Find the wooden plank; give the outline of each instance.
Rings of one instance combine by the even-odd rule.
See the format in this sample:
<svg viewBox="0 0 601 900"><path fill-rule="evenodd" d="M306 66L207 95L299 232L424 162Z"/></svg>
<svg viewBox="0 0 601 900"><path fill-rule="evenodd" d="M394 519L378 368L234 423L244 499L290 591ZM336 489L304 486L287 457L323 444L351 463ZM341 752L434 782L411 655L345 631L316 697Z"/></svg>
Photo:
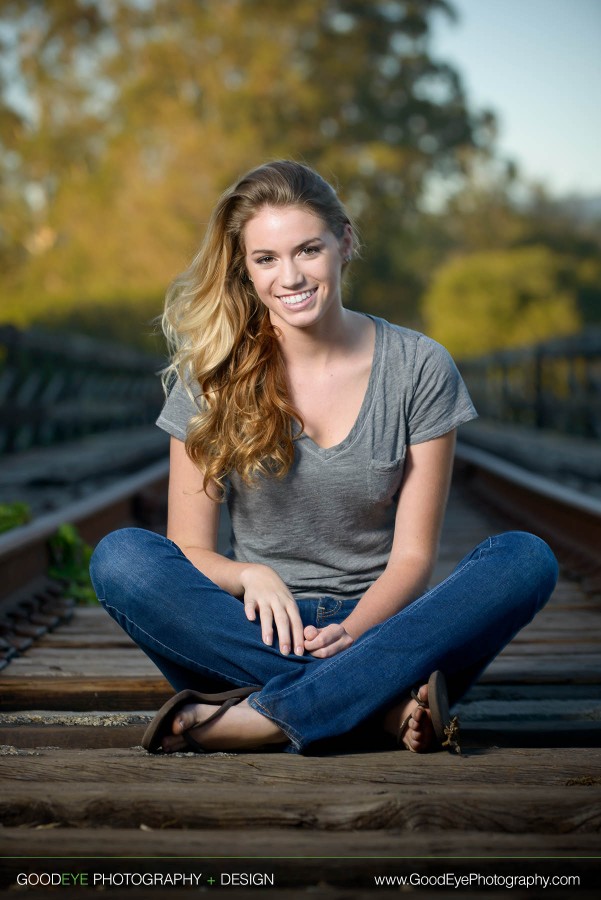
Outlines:
<svg viewBox="0 0 601 900"><path fill-rule="evenodd" d="M75 725L70 726L58 725L59 726L18 726L0 727L0 745L22 748L55 747L63 749L106 748L124 748L133 747L141 744L145 726L131 726L107 728Z"/></svg>
<svg viewBox="0 0 601 900"><path fill-rule="evenodd" d="M148 857L158 857L226 859L235 856L273 860L290 857L308 862L312 856L328 864L326 857L332 857L329 877L342 870L341 861L356 868L349 868L349 875L370 868L362 865L366 859L377 859L379 864L405 859L412 861L438 859L448 867L449 858L463 870L462 859L473 869L473 854L495 860L501 871L502 858L527 859L534 857L555 857L566 862L570 857L591 858L598 863L599 837L593 834L513 834L495 832L443 831L432 833L390 833L365 829L360 832L314 832L302 828L292 835L279 829L227 830L147 830L96 828L91 831L77 828L43 829L5 827L2 831L2 848L7 857L22 854L24 839L30 856L61 857L67 852L74 857L90 857L96 859L127 849L127 856L142 858L148 864ZM23 861L5 859L4 865L17 872ZM395 871L390 865L384 871Z"/></svg>
<svg viewBox="0 0 601 900"><path fill-rule="evenodd" d="M125 710L135 709L146 710L157 710L173 693L173 689L155 668L152 674L142 677L132 676L127 679L119 676L77 677L62 677L54 675L37 680L30 677L6 677L10 666L1 673L2 710L39 709L42 701L46 708L60 710L93 710L102 709Z"/></svg>
<svg viewBox="0 0 601 900"><path fill-rule="evenodd" d="M589 641L597 645L601 642L601 629L597 628L591 629L572 629L568 626L563 628L549 628L533 630L526 633L521 632L515 637L511 643L512 647L518 644L534 644L538 642L552 644L579 644L584 641Z"/></svg>
<svg viewBox="0 0 601 900"><path fill-rule="evenodd" d="M39 785L43 793L47 784L72 784L78 781L107 782L120 785L183 783L208 784L296 786L303 790L303 785L399 785L424 788L498 785L529 786L540 789L572 787L575 797L585 796L589 787L601 786L601 750L588 748L556 749L495 749L470 751L461 757L442 753L422 755L399 751L351 754L343 756L309 757L284 753L217 753L198 756L193 754L151 755L138 746L130 749L62 750L51 748L32 750L5 749L0 755L0 777L9 782Z"/></svg>
<svg viewBox="0 0 601 900"><path fill-rule="evenodd" d="M483 683L501 683L511 685L518 683L591 684L601 684L601 660L599 654L579 654L576 659L522 657L510 654L508 649L498 656L485 671L479 680Z"/></svg>
<svg viewBox="0 0 601 900"><path fill-rule="evenodd" d="M158 669L142 652L122 653L118 650L107 649L96 657L84 651L72 652L58 650L27 653L22 657L13 660L5 675L6 682L10 684L11 680L25 677L43 680L48 675L52 677L81 677L92 678L96 676L103 677L120 672L122 676L138 678L157 675Z"/></svg>
<svg viewBox="0 0 601 900"><path fill-rule="evenodd" d="M584 635L581 642L573 641L515 641L504 651L505 657L547 657L551 660L563 656L570 656L572 663L581 654L601 657L601 638L597 641L588 641Z"/></svg>
<svg viewBox="0 0 601 900"><path fill-rule="evenodd" d="M49 649L78 650L84 648L88 650L102 650L111 648L134 652L138 649L134 642L124 633L121 637L110 634L78 635L73 634L67 635L60 630L44 635L37 643L37 649Z"/></svg>
<svg viewBox="0 0 601 900"><path fill-rule="evenodd" d="M90 606L80 606L76 607L73 617L65 626L61 626L61 632L67 635L71 634L76 635L112 634L116 637L120 637L125 634L118 624L110 617L100 605L92 605Z"/></svg>
<svg viewBox="0 0 601 900"><path fill-rule="evenodd" d="M525 633L566 628L575 631L592 628L598 630L601 625L601 612L590 608L580 610L549 608L541 611L530 624L523 629Z"/></svg>
<svg viewBox="0 0 601 900"><path fill-rule="evenodd" d="M78 676L91 677L95 675L115 674L120 672L127 676L131 673L135 676L154 675L158 673L157 668L142 651L135 647L118 648L114 647L101 648L100 652L92 653L88 647L80 649L39 647L34 645L24 655L13 660L10 667L3 675L3 680L9 681L25 676L31 678L57 677L59 673L64 676Z"/></svg>
<svg viewBox="0 0 601 900"><path fill-rule="evenodd" d="M435 829L500 831L515 834L535 831L539 833L601 832L601 785L586 788L556 787L551 794L546 788L529 787L528 791L507 786L501 791L495 788L470 786L469 804L465 804L465 788L446 786L443 790L430 786L409 787L353 785L323 787L306 784L301 792L286 785L262 785L260 803L256 791L240 785L204 784L202 790L174 791L170 783L135 785L78 782L65 791L63 786L48 784L42 792L38 785L6 784L0 799L0 817L5 825L57 823L61 825L93 827L100 823L117 827L269 828L309 828L326 830L405 829L410 831Z"/></svg>

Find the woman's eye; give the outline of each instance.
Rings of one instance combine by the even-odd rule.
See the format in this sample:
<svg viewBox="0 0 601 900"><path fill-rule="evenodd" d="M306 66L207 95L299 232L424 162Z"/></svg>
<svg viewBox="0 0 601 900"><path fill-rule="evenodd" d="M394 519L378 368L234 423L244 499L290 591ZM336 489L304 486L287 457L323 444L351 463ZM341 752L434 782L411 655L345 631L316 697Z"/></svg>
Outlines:
<svg viewBox="0 0 601 900"><path fill-rule="evenodd" d="M307 255L312 256L310 255L314 255L319 252L319 248L317 247L305 247L302 252Z"/></svg>
<svg viewBox="0 0 601 900"><path fill-rule="evenodd" d="M265 256L261 257L256 260L258 264L265 264L270 262L274 259L273 258L272 256Z"/></svg>

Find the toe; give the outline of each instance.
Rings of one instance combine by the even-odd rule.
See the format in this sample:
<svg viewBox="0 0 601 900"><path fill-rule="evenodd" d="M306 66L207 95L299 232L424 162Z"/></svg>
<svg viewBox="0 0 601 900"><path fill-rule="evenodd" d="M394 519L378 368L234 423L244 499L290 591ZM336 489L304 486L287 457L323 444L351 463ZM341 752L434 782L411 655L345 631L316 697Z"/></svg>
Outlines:
<svg viewBox="0 0 601 900"><path fill-rule="evenodd" d="M424 683L419 689L417 693L418 698L423 702L426 703L428 702L428 685Z"/></svg>
<svg viewBox="0 0 601 900"><path fill-rule="evenodd" d="M424 716L427 717L427 711L423 708L418 706L412 713L412 722L419 726L422 722Z"/></svg>
<svg viewBox="0 0 601 900"><path fill-rule="evenodd" d="M405 742L410 748L416 752L423 752L429 749L433 738L433 729L430 714L428 709L418 706L413 712L408 727Z"/></svg>
<svg viewBox="0 0 601 900"><path fill-rule="evenodd" d="M183 707L178 711L173 720L172 729L174 735L179 735L198 724L201 719L199 719L199 705L191 704Z"/></svg>
<svg viewBox="0 0 601 900"><path fill-rule="evenodd" d="M184 739L179 736L174 735L172 736L167 735L162 740L161 745L163 752L170 753L179 752L186 749L187 745Z"/></svg>

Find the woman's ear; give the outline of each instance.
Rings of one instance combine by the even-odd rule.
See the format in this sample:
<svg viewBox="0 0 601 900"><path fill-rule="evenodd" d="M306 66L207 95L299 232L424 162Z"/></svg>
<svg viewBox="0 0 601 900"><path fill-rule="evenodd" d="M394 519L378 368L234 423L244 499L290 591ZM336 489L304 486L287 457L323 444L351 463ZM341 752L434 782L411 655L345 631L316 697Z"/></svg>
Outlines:
<svg viewBox="0 0 601 900"><path fill-rule="evenodd" d="M353 254L354 240L353 231L351 226L348 222L345 226L343 235L340 246L343 259L346 263L350 262Z"/></svg>

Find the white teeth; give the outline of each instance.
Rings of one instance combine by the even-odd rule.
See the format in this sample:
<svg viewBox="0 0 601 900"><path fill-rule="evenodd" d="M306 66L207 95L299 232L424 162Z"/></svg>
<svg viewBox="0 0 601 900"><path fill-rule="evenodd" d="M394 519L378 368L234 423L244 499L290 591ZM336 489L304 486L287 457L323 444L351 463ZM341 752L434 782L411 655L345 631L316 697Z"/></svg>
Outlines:
<svg viewBox="0 0 601 900"><path fill-rule="evenodd" d="M294 305L302 302L308 299L316 291L313 289L299 294L291 295L284 297L280 297L281 300L288 305Z"/></svg>

